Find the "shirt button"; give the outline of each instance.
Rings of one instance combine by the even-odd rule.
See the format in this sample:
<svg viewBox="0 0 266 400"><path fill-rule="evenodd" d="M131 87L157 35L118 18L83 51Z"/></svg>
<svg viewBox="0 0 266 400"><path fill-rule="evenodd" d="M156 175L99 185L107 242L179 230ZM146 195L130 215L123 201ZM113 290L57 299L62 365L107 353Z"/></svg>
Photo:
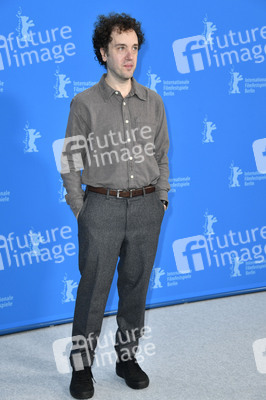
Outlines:
<svg viewBox="0 0 266 400"><path fill-rule="evenodd" d="M134 175L131 175L130 178L133 179L134 177Z"/></svg>
<svg viewBox="0 0 266 400"><path fill-rule="evenodd" d="M131 139L129 138L128 137L127 142L131 142Z"/></svg>
<svg viewBox="0 0 266 400"><path fill-rule="evenodd" d="M129 120L125 120L125 123L129 123Z"/></svg>
<svg viewBox="0 0 266 400"><path fill-rule="evenodd" d="M118 94L118 91L115 91L115 94Z"/></svg>
<svg viewBox="0 0 266 400"><path fill-rule="evenodd" d="M123 102L124 107L126 104L126 102Z"/></svg>
<svg viewBox="0 0 266 400"><path fill-rule="evenodd" d="M128 158L131 160L134 158L132 157Z"/></svg>

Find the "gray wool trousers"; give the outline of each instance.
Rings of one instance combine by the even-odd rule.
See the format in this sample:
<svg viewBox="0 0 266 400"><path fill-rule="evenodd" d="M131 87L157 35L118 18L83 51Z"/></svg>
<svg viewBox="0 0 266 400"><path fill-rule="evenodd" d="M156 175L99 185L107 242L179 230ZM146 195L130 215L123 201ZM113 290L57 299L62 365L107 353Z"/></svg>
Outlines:
<svg viewBox="0 0 266 400"><path fill-rule="evenodd" d="M138 347L138 340L143 334L146 297L157 248L160 230L164 214L164 207L156 192L151 193L129 198L118 198L114 196L100 194L86 190L85 200L78 217L79 261L79 268L81 276L77 292L72 333L72 349L70 355L71 366L77 369L83 369L83 366L92 366L104 315L107 300L118 260L118 279L117 283L119 298L117 317L117 329L114 346L119 360L134 357ZM77 359L82 360L82 366L78 366Z"/></svg>

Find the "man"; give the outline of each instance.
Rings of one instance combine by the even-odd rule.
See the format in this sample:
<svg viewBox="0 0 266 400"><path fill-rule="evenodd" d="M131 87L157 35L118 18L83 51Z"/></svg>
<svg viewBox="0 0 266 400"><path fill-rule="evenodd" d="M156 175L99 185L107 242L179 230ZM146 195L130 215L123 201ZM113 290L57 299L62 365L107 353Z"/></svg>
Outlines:
<svg viewBox="0 0 266 400"><path fill-rule="evenodd" d="M96 56L100 64L106 67L108 73L103 75L99 83L77 95L72 99L64 147L62 154L62 169L61 173L67 193L66 199L78 221L79 255L79 268L81 277L78 289L73 324L72 338L73 344L70 356L70 361L73 369L70 392L73 397L79 399L90 398L94 393L91 369L95 350L100 332L107 299L118 259L118 284L119 302L117 316L118 328L116 334L115 350L117 355L116 370L117 375L125 379L126 384L133 389L141 389L149 386L149 378L139 366L135 357L139 339L143 333L146 296L157 247L161 224L168 203L169 175L167 154L169 143L165 113L162 101L158 94L137 83L133 77L137 62L138 52L144 40L140 24L127 14L112 14L99 16L95 26L93 41ZM80 184L87 184L85 194Z"/></svg>

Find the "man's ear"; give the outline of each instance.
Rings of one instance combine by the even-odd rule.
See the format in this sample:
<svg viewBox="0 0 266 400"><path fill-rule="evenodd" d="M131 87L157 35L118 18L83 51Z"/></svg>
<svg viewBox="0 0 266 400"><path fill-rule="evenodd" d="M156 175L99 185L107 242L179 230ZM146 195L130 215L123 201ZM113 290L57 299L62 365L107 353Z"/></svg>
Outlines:
<svg viewBox="0 0 266 400"><path fill-rule="evenodd" d="M102 57L102 59L105 63L107 60L107 55L104 49L105 48L100 48L100 52Z"/></svg>

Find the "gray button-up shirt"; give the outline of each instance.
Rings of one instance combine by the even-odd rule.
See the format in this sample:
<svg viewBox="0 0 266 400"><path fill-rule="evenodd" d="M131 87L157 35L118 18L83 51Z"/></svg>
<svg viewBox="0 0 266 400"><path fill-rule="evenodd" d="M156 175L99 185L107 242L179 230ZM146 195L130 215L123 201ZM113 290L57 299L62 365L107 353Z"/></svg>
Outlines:
<svg viewBox="0 0 266 400"><path fill-rule="evenodd" d="M80 184L113 189L127 190L155 184L156 189L161 200L168 200L168 192L170 188L168 181L169 174L167 153L169 146L168 132L164 107L161 97L155 92L139 84L132 77L132 88L127 97L123 98L120 92L113 89L105 81L106 74L104 74L99 82L92 87L78 94L72 99L61 160L61 174L67 193L65 198L76 216L83 205L84 192Z"/></svg>

